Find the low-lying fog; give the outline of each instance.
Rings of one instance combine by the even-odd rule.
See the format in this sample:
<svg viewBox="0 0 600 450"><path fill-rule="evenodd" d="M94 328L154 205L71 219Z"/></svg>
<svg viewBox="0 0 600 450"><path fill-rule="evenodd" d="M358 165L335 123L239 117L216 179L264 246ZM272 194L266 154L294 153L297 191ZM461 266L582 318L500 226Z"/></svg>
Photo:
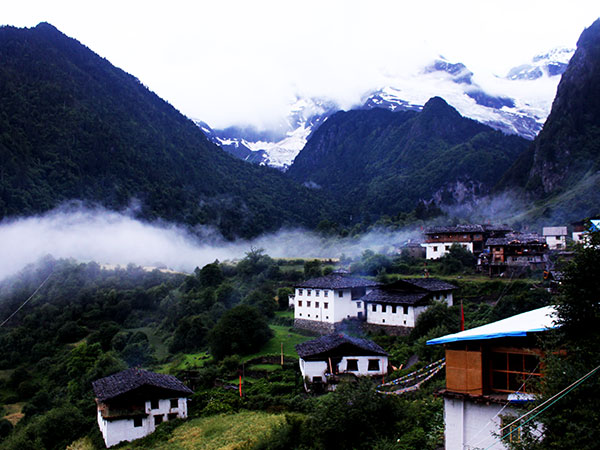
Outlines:
<svg viewBox="0 0 600 450"><path fill-rule="evenodd" d="M271 257L326 257L355 256L368 248L379 251L406 240L411 234L407 232L397 233L372 232L357 239L329 240L310 232L302 230L286 230L264 235L252 240L226 241L213 229L206 227L195 231L204 237L200 238L180 226L162 222L150 223L139 221L126 212L120 213L98 208L79 208L60 208L42 215L4 221L0 223L0 247L2 254L0 261L0 280L15 273L44 256L49 254L56 258L72 258L82 261L95 261L101 264L108 264L154 266L164 265L173 270L189 272L217 259L221 261L241 258L252 248L263 248Z"/></svg>

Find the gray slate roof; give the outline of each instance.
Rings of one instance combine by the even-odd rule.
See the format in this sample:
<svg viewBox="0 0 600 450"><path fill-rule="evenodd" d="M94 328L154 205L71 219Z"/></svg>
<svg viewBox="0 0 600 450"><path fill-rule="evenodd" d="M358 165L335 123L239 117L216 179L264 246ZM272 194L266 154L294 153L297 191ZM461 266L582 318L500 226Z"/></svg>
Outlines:
<svg viewBox="0 0 600 450"><path fill-rule="evenodd" d="M434 278L408 278L397 280L400 282L407 283L411 285L430 292L446 291L450 290L457 289L457 287L451 284L441 280Z"/></svg>
<svg viewBox="0 0 600 450"><path fill-rule="evenodd" d="M329 352L343 345L350 345L367 352L367 355L372 354L387 356L387 352L374 342L366 339L352 337L345 334L331 334L316 339L299 344L295 346L298 355L302 358Z"/></svg>
<svg viewBox="0 0 600 450"><path fill-rule="evenodd" d="M379 288L372 291L363 297L362 300L367 303L384 303L389 304L412 305L416 305L420 303L425 303L430 294L429 292L409 292L401 290L389 289L381 289Z"/></svg>
<svg viewBox="0 0 600 450"><path fill-rule="evenodd" d="M105 401L134 390L143 386L148 386L170 390L183 396L187 396L194 392L175 377L171 375L161 374L135 368L131 368L97 380L92 382L93 389L96 397L99 401Z"/></svg>
<svg viewBox="0 0 600 450"><path fill-rule="evenodd" d="M488 246L511 246L509 245L519 246L524 244L533 245L537 244L542 245L546 244L545 238L537 234L532 233L526 234L512 233L502 238L491 238L487 239L485 245Z"/></svg>
<svg viewBox="0 0 600 450"><path fill-rule="evenodd" d="M378 282L361 278L348 276L343 274L333 273L326 276L310 279L296 285L295 287L300 288L331 289L341 289L363 287L372 287L381 285Z"/></svg>
<svg viewBox="0 0 600 450"><path fill-rule="evenodd" d="M500 231L501 232L508 231L512 230L506 225L492 225L486 224L482 225L476 224L462 224L464 225L446 226L439 226L431 227L425 230L424 234L463 233L473 233L496 232Z"/></svg>

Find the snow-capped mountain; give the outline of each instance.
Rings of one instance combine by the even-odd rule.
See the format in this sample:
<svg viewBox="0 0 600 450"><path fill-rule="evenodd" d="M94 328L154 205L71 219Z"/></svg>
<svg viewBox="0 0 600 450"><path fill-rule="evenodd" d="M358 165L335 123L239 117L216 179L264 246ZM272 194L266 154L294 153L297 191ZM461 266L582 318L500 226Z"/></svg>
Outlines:
<svg viewBox="0 0 600 450"><path fill-rule="evenodd" d="M312 133L331 114L340 108L332 101L316 99L305 99L297 98L290 106L289 113L277 130L258 131L253 128L230 127L222 130L213 130L204 122L196 121L210 140L235 156L248 161L262 165L267 165L285 171L292 163L294 159L304 146Z"/></svg>
<svg viewBox="0 0 600 450"><path fill-rule="evenodd" d="M552 77L563 74L575 50L568 48L561 47L552 50L548 53L536 55L530 63L525 64L512 68L506 77L513 80L534 80L546 76Z"/></svg>
<svg viewBox="0 0 600 450"><path fill-rule="evenodd" d="M506 76L478 76L461 63L455 63L440 57L417 73L389 79L387 85L364 94L362 102L351 109L385 108L391 110L420 110L429 99L436 96L442 97L462 115L486 124L507 134L516 134L532 140L540 131L549 113L560 77L566 68L574 50L565 48L559 48L537 55L530 62L511 68ZM316 128L340 107L331 99L296 98L290 105L288 114L274 130L261 131L251 128L232 127L220 130L212 130L207 124L197 121L209 139L237 157L259 164L271 166L286 171Z"/></svg>

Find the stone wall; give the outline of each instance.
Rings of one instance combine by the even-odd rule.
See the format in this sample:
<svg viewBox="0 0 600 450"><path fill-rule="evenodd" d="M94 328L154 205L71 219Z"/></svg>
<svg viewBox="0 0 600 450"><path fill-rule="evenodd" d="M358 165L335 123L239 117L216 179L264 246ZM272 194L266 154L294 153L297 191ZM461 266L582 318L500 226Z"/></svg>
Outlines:
<svg viewBox="0 0 600 450"><path fill-rule="evenodd" d="M357 319L347 320L334 324L323 322L304 319L294 319L294 327L307 330L324 335L336 332L344 332L352 334L359 332L383 333L387 335L398 336L408 335L413 328L401 326L392 326L372 324Z"/></svg>

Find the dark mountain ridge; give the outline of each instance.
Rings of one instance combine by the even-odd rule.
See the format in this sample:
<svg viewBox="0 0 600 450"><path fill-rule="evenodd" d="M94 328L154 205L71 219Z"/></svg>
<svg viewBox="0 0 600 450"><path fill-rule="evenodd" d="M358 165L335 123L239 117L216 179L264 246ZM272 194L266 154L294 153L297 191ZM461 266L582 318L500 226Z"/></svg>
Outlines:
<svg viewBox="0 0 600 450"><path fill-rule="evenodd" d="M113 209L123 209L135 198L141 203L140 216L147 219L161 218L190 225L214 224L227 236L251 236L286 225L315 226L329 199L292 182L274 169L252 166L230 156L208 141L196 125L145 87L134 77L117 68L75 40L64 35L50 24L42 23L31 29L0 27L0 172L0 218L44 212L72 199L87 201Z"/></svg>
<svg viewBox="0 0 600 450"><path fill-rule="evenodd" d="M540 134L513 165L499 184L499 189L519 188L533 201L538 201L538 213L548 217L558 214L561 219L576 220L597 213L600 197L598 190L600 183L600 18L582 33L578 41L576 50L561 78L551 112Z"/></svg>
<svg viewBox="0 0 600 450"><path fill-rule="evenodd" d="M313 135L288 171L289 176L302 183L320 187L340 203L348 207L348 214L374 216L412 210L420 202L452 203L486 194L529 143L523 138L505 135L471 119L464 118L441 98L435 97L428 101L421 112L409 111L393 112L378 108L335 113Z"/></svg>

